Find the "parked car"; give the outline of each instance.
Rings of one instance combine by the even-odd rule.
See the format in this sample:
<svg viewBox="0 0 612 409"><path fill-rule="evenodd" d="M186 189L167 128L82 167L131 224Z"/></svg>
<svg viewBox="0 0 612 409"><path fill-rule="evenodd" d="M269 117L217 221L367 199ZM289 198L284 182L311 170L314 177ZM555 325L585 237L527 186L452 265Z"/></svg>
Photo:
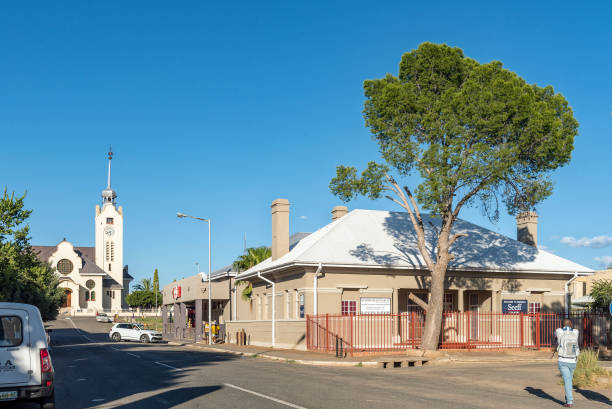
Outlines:
<svg viewBox="0 0 612 409"><path fill-rule="evenodd" d="M143 343L154 342L158 342L162 340L162 335L159 331L145 329L142 324L134 323L118 323L113 326L109 332L109 336L113 341L118 342L122 340L130 340L139 341Z"/></svg>
<svg viewBox="0 0 612 409"><path fill-rule="evenodd" d="M0 302L0 401L24 400L38 402L42 409L55 409L54 386L54 371L51 359L47 337L39 310L33 305L17 303Z"/></svg>
<svg viewBox="0 0 612 409"><path fill-rule="evenodd" d="M114 319L105 313L97 313L96 317L96 321L99 322L105 322L112 323Z"/></svg>

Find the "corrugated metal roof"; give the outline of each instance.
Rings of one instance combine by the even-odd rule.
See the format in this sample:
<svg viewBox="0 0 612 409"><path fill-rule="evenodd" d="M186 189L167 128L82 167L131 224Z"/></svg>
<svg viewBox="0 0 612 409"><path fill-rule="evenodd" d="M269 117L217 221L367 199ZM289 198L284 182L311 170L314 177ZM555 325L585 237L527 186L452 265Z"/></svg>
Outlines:
<svg viewBox="0 0 612 409"><path fill-rule="evenodd" d="M368 267L381 267L423 270L426 267L417 245L417 236L407 213L356 209L346 215L302 239L289 253L274 261L270 258L241 274L243 276L258 272L263 272L288 264L322 264ZM451 250L455 257L448 269L472 271L591 273L591 269L550 253L463 220L459 219L454 224L453 233L465 233L469 236L457 239ZM440 219L423 215L426 231L426 240L431 253L435 251L436 235L431 225L440 226Z"/></svg>

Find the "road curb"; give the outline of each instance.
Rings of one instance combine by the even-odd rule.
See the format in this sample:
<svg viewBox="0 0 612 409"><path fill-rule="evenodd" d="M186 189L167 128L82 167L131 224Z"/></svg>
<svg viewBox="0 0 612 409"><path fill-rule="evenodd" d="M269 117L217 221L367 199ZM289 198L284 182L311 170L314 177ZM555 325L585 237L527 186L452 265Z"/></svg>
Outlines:
<svg viewBox="0 0 612 409"><path fill-rule="evenodd" d="M368 361L363 362L331 361L303 360L301 359L292 359L264 353L253 353L253 354L221 348L212 348L197 344L188 344L188 346L196 347L208 351L214 352L227 353L239 356L254 357L263 358L276 361L306 365L317 366L340 367L376 367L378 362Z"/></svg>
<svg viewBox="0 0 612 409"><path fill-rule="evenodd" d="M358 362L354 361L323 361L315 360L293 359L272 355L265 353L249 353L221 348L213 348L200 344L183 344L171 342L167 344L193 347L212 352L232 354L237 356L256 357L282 362L293 363L304 365L316 366L339 367L369 367L374 368L378 367L378 361L362 361ZM443 358L434 358L428 360L427 366L432 366L452 364L456 363L461 364L519 363L551 363L556 362L556 359L540 358L517 358L500 360L492 359L458 359L449 357Z"/></svg>

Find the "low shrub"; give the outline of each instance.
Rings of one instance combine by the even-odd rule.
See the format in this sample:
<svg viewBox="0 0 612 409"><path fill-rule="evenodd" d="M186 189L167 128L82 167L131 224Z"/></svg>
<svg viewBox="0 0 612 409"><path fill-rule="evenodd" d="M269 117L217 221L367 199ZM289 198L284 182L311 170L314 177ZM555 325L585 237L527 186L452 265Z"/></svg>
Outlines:
<svg viewBox="0 0 612 409"><path fill-rule="evenodd" d="M573 385L576 387L582 387L593 386L596 382L597 375L612 376L612 373L608 370L599 366L598 359L598 352L592 349L586 349L581 351L577 361L577 366L573 378Z"/></svg>

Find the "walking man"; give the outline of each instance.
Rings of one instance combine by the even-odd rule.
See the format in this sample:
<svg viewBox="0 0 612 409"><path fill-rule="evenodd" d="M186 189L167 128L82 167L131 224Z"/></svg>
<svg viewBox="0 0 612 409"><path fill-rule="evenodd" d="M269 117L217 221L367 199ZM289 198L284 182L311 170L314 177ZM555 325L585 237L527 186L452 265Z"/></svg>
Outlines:
<svg viewBox="0 0 612 409"><path fill-rule="evenodd" d="M555 333L557 340L558 363L558 367L564 382L566 403L562 406L567 407L573 407L573 375L576 368L577 358L579 354L578 339L579 333L577 329L573 329L571 319L563 319L563 328L556 329Z"/></svg>

